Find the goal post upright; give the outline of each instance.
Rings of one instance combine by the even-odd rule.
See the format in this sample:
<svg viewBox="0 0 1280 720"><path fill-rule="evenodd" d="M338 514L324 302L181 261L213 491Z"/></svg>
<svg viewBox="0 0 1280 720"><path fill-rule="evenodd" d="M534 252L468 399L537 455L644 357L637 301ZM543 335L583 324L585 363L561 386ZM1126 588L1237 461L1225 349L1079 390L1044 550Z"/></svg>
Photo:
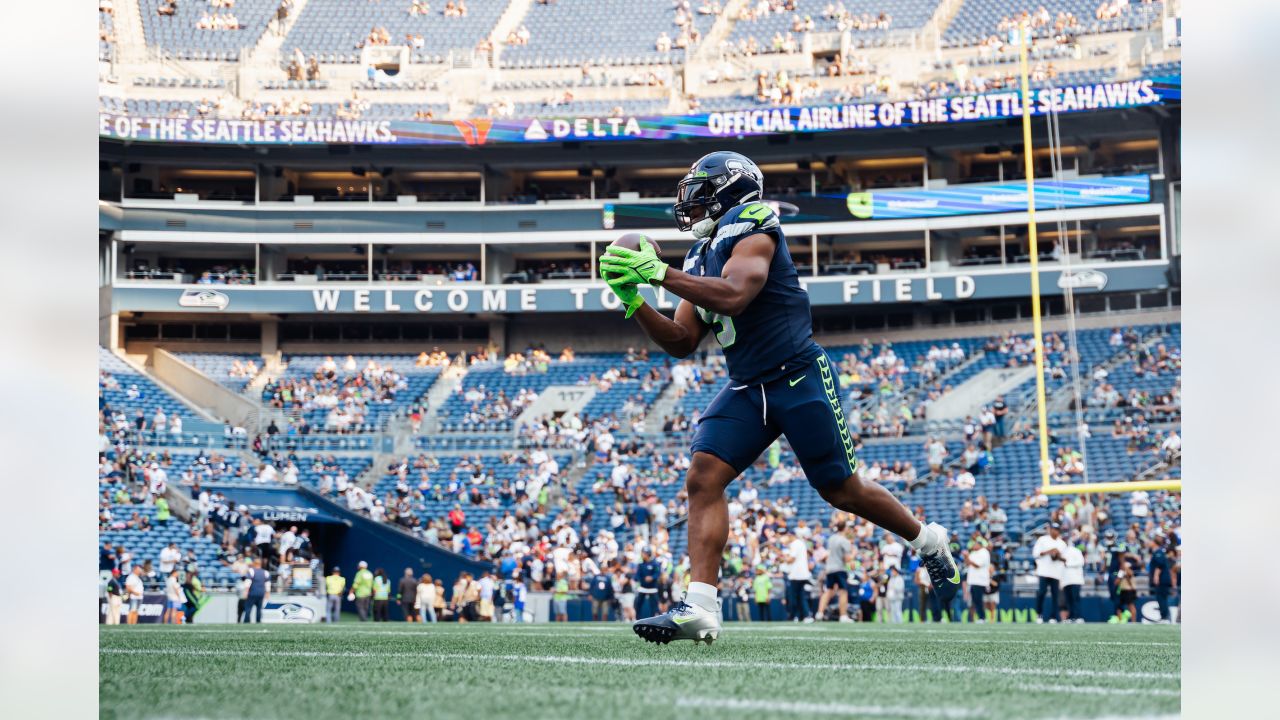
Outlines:
<svg viewBox="0 0 1280 720"><path fill-rule="evenodd" d="M1032 318L1033 323L1037 413L1041 482L1041 491L1046 495L1069 495L1085 493L1120 493L1142 491L1166 491L1180 493L1182 486L1181 479L1088 483L1051 483L1051 463L1049 457L1049 445L1045 380L1038 242L1035 207L1034 168L1031 123L1032 99L1030 89L1028 62L1028 48L1030 40L1030 27L1024 20L1018 28L1023 146L1027 202ZM1067 308L1069 312L1074 313L1074 308Z"/></svg>
<svg viewBox="0 0 1280 720"><path fill-rule="evenodd" d="M1028 64L1028 49L1030 28L1024 20L1018 27L1018 40L1021 80L1023 149L1027 200L1031 295L1036 388L1036 398L1041 479L1043 488L1048 489L1050 485L1050 468L1045 384L1044 375L1044 354L1042 326L1037 228L1035 213L1034 164L1032 153L1031 104Z"/></svg>

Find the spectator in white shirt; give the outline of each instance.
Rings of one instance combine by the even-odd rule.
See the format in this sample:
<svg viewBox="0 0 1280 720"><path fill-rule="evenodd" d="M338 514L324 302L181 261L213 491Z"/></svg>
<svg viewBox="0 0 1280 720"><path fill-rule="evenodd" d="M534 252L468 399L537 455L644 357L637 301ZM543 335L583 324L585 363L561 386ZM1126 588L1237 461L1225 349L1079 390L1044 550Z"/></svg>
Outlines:
<svg viewBox="0 0 1280 720"><path fill-rule="evenodd" d="M901 563L905 548L897 539L893 534L886 533L884 542L880 548L881 559L882 565L886 568L897 568L901 569Z"/></svg>
<svg viewBox="0 0 1280 720"><path fill-rule="evenodd" d="M279 556L282 562L290 559L290 556L295 548L295 544L297 540L297 530L296 526L291 526L288 530L280 534L278 541L278 550Z"/></svg>
<svg viewBox="0 0 1280 720"><path fill-rule="evenodd" d="M809 555L806 540L792 534L787 536L784 571L788 581L786 601L790 618L793 622L813 622L808 607L808 594L806 587L813 578L809 566Z"/></svg>
<svg viewBox="0 0 1280 720"><path fill-rule="evenodd" d="M271 463L265 463L260 466L260 468L257 480L261 483L274 483L278 476L278 471Z"/></svg>
<svg viewBox="0 0 1280 720"><path fill-rule="evenodd" d="M176 543L171 543L159 552L159 565L160 573L167 576L181 559L181 552L177 547Z"/></svg>
<svg viewBox="0 0 1280 720"><path fill-rule="evenodd" d="M985 539L979 536L975 538L971 544L965 560L966 570L965 582L970 600L969 613L969 620L975 622L984 622L988 619L984 602L986 593L991 580L991 558Z"/></svg>
<svg viewBox="0 0 1280 720"><path fill-rule="evenodd" d="M137 625L138 615L144 595L144 585L142 579L142 565L135 565L131 568L130 573L125 582L125 587L128 606L127 625Z"/></svg>
<svg viewBox="0 0 1280 720"><path fill-rule="evenodd" d="M1039 537L1033 547L1033 556L1035 560L1035 574L1040 581L1036 596L1036 612L1040 614L1039 622L1057 622L1057 613L1060 601L1059 597L1060 583L1064 573L1066 544L1061 538L1061 529L1058 523L1050 523L1048 533ZM1051 595L1052 605L1047 611L1044 605L1046 592Z"/></svg>
<svg viewBox="0 0 1280 720"><path fill-rule="evenodd" d="M1080 598L1081 590L1084 580L1084 553L1077 545L1067 545L1063 555L1064 559L1064 565L1062 585L1066 606L1063 612L1063 621L1083 622L1080 612Z"/></svg>
<svg viewBox="0 0 1280 720"><path fill-rule="evenodd" d="M1181 446L1181 442L1180 437L1176 431L1170 431L1161 444L1161 449L1165 462L1168 463L1172 461L1176 455L1180 454Z"/></svg>
<svg viewBox="0 0 1280 720"><path fill-rule="evenodd" d="M898 566L889 566L889 577L886 584L886 600L891 622L900 625L903 621L902 609L905 595L905 581Z"/></svg>
<svg viewBox="0 0 1280 720"><path fill-rule="evenodd" d="M150 493L154 496L159 496L165 493L167 486L167 472L156 463L151 463L148 475L149 489Z"/></svg>
<svg viewBox="0 0 1280 720"><path fill-rule="evenodd" d="M1140 490L1130 494L1130 510L1132 515L1136 518L1146 518L1150 513L1150 503L1149 494L1145 491Z"/></svg>

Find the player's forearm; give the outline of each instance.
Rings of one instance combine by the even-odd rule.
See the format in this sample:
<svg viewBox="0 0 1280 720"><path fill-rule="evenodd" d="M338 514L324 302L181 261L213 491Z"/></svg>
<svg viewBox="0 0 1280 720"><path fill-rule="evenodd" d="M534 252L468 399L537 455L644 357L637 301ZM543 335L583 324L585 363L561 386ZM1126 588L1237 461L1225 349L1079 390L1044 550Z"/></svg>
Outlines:
<svg viewBox="0 0 1280 720"><path fill-rule="evenodd" d="M634 317L649 338L659 345L667 353L678 358L685 358L696 349L700 339L689 332L687 328L661 314L646 303L638 309Z"/></svg>
<svg viewBox="0 0 1280 720"><path fill-rule="evenodd" d="M692 275L670 267L660 285L682 299L692 303L696 306L721 315L735 316L743 312L754 296L746 287L722 277L702 277Z"/></svg>

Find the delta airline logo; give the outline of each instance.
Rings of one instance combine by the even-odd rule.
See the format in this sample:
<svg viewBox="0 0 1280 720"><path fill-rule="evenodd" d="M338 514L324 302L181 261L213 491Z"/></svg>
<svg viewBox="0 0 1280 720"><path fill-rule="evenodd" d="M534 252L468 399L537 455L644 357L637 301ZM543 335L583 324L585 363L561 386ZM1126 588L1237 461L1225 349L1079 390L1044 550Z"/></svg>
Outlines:
<svg viewBox="0 0 1280 720"><path fill-rule="evenodd" d="M224 293L215 290L201 289L197 290L193 289L184 291L178 300L178 306L189 308L209 308L223 311L229 304L229 297Z"/></svg>
<svg viewBox="0 0 1280 720"><path fill-rule="evenodd" d="M483 145L486 141L492 125L492 119L473 119L469 120L457 120L453 121L455 126L458 130L467 145Z"/></svg>
<svg viewBox="0 0 1280 720"><path fill-rule="evenodd" d="M524 134L524 139L528 141L542 141L548 139L548 133L542 124L538 119L534 119L529 126Z"/></svg>

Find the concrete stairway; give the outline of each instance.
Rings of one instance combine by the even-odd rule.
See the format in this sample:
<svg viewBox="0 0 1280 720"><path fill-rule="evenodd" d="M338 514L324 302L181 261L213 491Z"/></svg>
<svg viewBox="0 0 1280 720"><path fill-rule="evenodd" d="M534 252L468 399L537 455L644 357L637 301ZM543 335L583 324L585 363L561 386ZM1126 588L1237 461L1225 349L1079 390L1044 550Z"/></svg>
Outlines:
<svg viewBox="0 0 1280 720"><path fill-rule="evenodd" d="M116 40L116 58L122 64L145 62L148 58L144 32L138 0L115 0L113 24Z"/></svg>
<svg viewBox="0 0 1280 720"><path fill-rule="evenodd" d="M287 36L298 20L306 7L308 0L294 0L292 9L282 23L273 16L266 29L256 45L248 51L246 58L247 64L278 68L280 61L280 50Z"/></svg>
<svg viewBox="0 0 1280 720"><path fill-rule="evenodd" d="M439 422L438 412L447 399L461 384L467 373L466 366L453 365L441 372L426 394L427 411L423 418L420 434L430 435L439 432Z"/></svg>
<svg viewBox="0 0 1280 720"><path fill-rule="evenodd" d="M930 404L927 414L929 420L947 420L962 419L968 415L976 415L977 409L998 395L1006 394L1033 377L1036 369L1032 365L1015 368L989 368L980 372L947 394Z"/></svg>
<svg viewBox="0 0 1280 720"><path fill-rule="evenodd" d="M522 24L534 0L511 0L506 9L499 17L493 29L487 37L493 47L492 57L493 67L498 67L502 51L505 47L505 41L508 35Z"/></svg>
<svg viewBox="0 0 1280 720"><path fill-rule="evenodd" d="M672 415L680 399L676 383L668 381L667 385L662 392L648 410L645 417L644 426L646 432L651 433L661 432L664 418Z"/></svg>

